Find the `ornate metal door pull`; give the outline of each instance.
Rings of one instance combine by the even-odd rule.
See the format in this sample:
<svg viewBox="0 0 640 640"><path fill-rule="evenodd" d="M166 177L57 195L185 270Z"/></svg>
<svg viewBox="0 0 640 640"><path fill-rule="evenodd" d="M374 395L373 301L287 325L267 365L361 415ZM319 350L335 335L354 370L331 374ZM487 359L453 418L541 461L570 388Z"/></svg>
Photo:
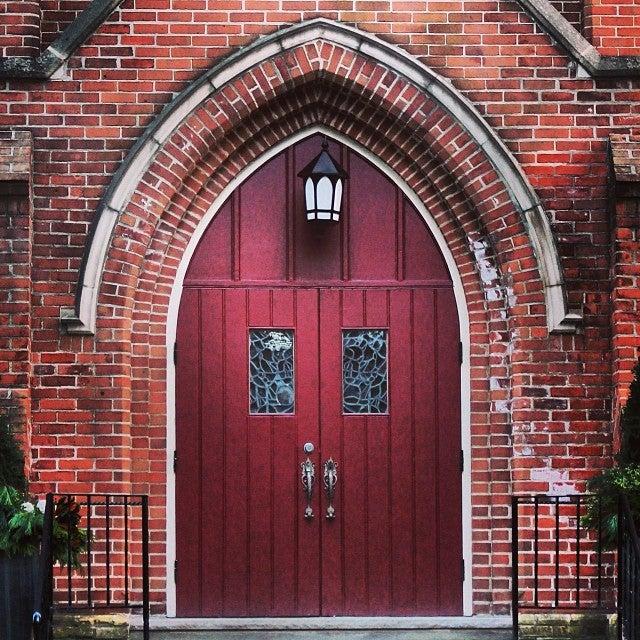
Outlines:
<svg viewBox="0 0 640 640"><path fill-rule="evenodd" d="M314 517L313 510L311 505L315 479L315 468L313 463L308 457L305 461L301 463L301 480L306 494L307 504L304 514L305 519L309 520Z"/></svg>
<svg viewBox="0 0 640 640"><path fill-rule="evenodd" d="M333 500L335 493L335 489L337 482L337 463L335 463L331 457L324 464L324 483L328 504L326 511L326 518L330 520L335 518L335 509L333 505Z"/></svg>

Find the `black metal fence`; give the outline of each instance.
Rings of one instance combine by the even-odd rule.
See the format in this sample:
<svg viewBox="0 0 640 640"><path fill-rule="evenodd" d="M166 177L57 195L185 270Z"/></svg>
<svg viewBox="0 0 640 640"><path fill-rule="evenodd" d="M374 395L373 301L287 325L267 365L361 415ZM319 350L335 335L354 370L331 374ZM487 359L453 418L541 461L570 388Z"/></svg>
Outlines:
<svg viewBox="0 0 640 640"><path fill-rule="evenodd" d="M619 640L640 640L640 542L627 497L621 495L618 522L618 636Z"/></svg>
<svg viewBox="0 0 640 640"><path fill-rule="evenodd" d="M549 612L610 612L615 610L614 555L602 548L602 531L585 530L581 523L588 504L595 502L595 509L601 513L602 505L600 497L587 495L535 496L512 496L512 599L513 637L517 640L519 632L519 614L524 611Z"/></svg>
<svg viewBox="0 0 640 640"><path fill-rule="evenodd" d="M149 639L149 508L147 495L100 494L62 495L47 494L46 502L40 559L40 575L35 597L33 621L35 640L51 640L54 613L58 611L142 610L144 640ZM76 554L72 548L73 542L70 535L61 543L66 544L66 561L63 567L54 566L53 552L54 540L54 511L60 499L73 500L79 507L80 527L87 530L86 551L80 553L76 564L72 561Z"/></svg>

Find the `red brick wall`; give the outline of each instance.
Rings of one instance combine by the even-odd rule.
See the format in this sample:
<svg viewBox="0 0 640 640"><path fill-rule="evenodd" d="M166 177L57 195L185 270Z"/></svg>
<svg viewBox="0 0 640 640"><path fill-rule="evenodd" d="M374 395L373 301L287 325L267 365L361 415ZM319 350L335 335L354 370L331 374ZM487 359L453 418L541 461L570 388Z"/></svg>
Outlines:
<svg viewBox="0 0 640 640"><path fill-rule="evenodd" d="M32 222L30 198L32 151L30 133L22 131L9 132L0 131L0 413L8 414L17 431L22 434L25 446L26 462L30 463L31 429L30 420L31 342L31 296Z"/></svg>
<svg viewBox="0 0 640 640"><path fill-rule="evenodd" d="M582 31L583 21L584 0L550 0L555 9L559 11L563 16L566 19L580 32Z"/></svg>
<svg viewBox="0 0 640 640"><path fill-rule="evenodd" d="M632 370L640 358L640 136L618 135L611 136L612 174L612 243L612 348L613 370L613 420L616 426L620 411L626 400L632 377Z"/></svg>
<svg viewBox="0 0 640 640"><path fill-rule="evenodd" d="M41 0L40 5L42 14L41 23L41 32L42 48L44 49L52 43L60 34L89 4L92 0Z"/></svg>
<svg viewBox="0 0 640 640"><path fill-rule="evenodd" d="M506 270L500 233L512 222L487 206L482 216L460 196L458 213L474 234L457 236L455 247L468 287L473 332L473 389L474 595L477 611L505 612L508 608L508 496L511 492L581 489L584 480L607 463L611 448L611 371L610 234L607 207L607 138L611 132L640 132L640 81L573 79L567 58L515 3L386 1L271 0L128 0L70 60L63 79L41 83L8 82L0 93L0 128L30 128L35 138L32 259L33 475L35 490L137 490L152 493L153 585L156 600L162 603L164 588L166 397L165 314L175 268L201 209L185 207L181 198L145 213L141 199L137 213L121 221L102 293L96 337L60 335L59 308L71 306L87 232L105 188L129 148L171 97L228 51L284 25L320 15L347 22L400 46L446 77L474 104L512 150L548 210L560 248L571 303L585 306L584 331L577 336L547 336L540 286L526 243L522 247L525 269ZM200 164L179 175L192 204L191 186L205 184ZM482 283L482 267L498 267L494 294ZM237 153L246 160L259 151L256 140ZM519 222L514 222L518 241L527 241ZM300 121L290 117L282 127L296 127ZM173 158L183 159L176 145Z"/></svg>
<svg viewBox="0 0 640 640"><path fill-rule="evenodd" d="M0 5L0 56L37 56L40 48L40 4L38 0L1 0Z"/></svg>
<svg viewBox="0 0 640 640"><path fill-rule="evenodd" d="M607 55L640 55L640 0L630 0L623 2L616 0L585 0L584 15L584 22L585 34L601 53Z"/></svg>

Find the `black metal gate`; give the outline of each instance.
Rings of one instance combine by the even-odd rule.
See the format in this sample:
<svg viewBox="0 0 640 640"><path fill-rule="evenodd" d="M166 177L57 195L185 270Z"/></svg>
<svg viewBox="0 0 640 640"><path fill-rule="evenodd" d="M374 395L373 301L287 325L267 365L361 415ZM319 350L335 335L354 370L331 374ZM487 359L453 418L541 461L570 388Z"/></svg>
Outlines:
<svg viewBox="0 0 640 640"><path fill-rule="evenodd" d="M56 612L66 611L70 612L141 609L143 618L143 638L149 640L149 514L148 495L101 494L63 495L47 494L38 578L34 601L33 626L35 640L52 640L53 619ZM78 557L79 566L72 563L71 537L67 538L67 561L64 567L54 567L53 557L54 509L58 498L73 500L79 506L80 526L88 531L87 550Z"/></svg>

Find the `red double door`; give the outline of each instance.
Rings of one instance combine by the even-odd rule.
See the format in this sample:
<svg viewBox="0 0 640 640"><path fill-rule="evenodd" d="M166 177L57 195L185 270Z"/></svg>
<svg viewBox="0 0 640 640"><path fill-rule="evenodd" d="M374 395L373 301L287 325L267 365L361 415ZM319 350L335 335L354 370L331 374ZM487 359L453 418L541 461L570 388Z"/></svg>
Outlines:
<svg viewBox="0 0 640 640"><path fill-rule="evenodd" d="M440 277L363 283L347 281L320 286L291 279L286 283L244 282L230 259L229 278L210 277L214 257L194 265L183 293L178 323L176 381L177 452L176 491L177 570L175 574L178 616L294 616L457 615L462 613L462 579L460 432L460 372L458 322L451 283ZM240 208L237 202L229 204L229 234L243 233L233 221ZM246 197L241 208L252 206Z"/></svg>

